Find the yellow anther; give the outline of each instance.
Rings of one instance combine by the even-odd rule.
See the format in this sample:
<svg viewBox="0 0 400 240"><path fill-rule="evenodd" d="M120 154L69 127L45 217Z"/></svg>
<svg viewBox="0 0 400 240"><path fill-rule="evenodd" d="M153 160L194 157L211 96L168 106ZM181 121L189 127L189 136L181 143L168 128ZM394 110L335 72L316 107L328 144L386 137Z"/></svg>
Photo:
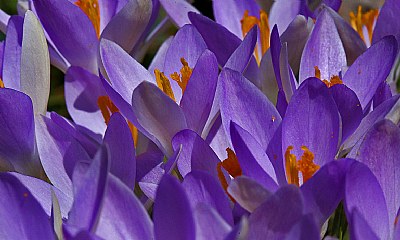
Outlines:
<svg viewBox="0 0 400 240"><path fill-rule="evenodd" d="M242 171L236 155L235 154L230 148L226 149L228 156L224 161L218 163L217 166L218 177L224 190L227 192L228 183L227 182L225 178L224 174L222 170L222 167L234 178L242 175ZM234 201L233 197L231 199Z"/></svg>
<svg viewBox="0 0 400 240"><path fill-rule="evenodd" d="M170 83L169 79L167 78L163 72L161 72L157 69L154 70L154 71L156 79L157 85L161 90L173 100L175 101L174 93L173 92Z"/></svg>
<svg viewBox="0 0 400 240"><path fill-rule="evenodd" d="M260 25L259 23L260 33L261 43L262 55L264 55L269 48L270 46L270 29L268 20L268 16L266 12L262 10L260 10Z"/></svg>
<svg viewBox="0 0 400 240"><path fill-rule="evenodd" d="M182 67L179 74L176 72L170 75L171 79L172 79L177 82L181 89L183 94L187 86L189 80L191 76L193 70L188 65L187 61L183 58L180 59L183 66Z"/></svg>
<svg viewBox="0 0 400 240"><path fill-rule="evenodd" d="M4 86L5 88L4 83L0 77L0 88L4 88Z"/></svg>
<svg viewBox="0 0 400 240"><path fill-rule="evenodd" d="M112 114L118 112L119 112L119 110L114 104L108 96L100 96L98 99L97 103L100 110L102 114L106 124L108 125L109 122Z"/></svg>
<svg viewBox="0 0 400 240"><path fill-rule="evenodd" d="M97 36L100 37L100 10L98 2L98 0L77 0L75 3L88 17L92 23L95 29Z"/></svg>
<svg viewBox="0 0 400 240"><path fill-rule="evenodd" d="M305 146L300 147L304 152L300 159L296 163L296 156L290 153L294 146L288 146L287 151L286 149L285 156L286 170L287 180L289 184L294 184L300 186L299 172L301 172L303 179L303 184L311 178L315 173L315 172L319 170L320 166L314 163L314 154Z"/></svg>
<svg viewBox="0 0 400 240"><path fill-rule="evenodd" d="M242 34L244 38L248 32L255 26L257 25L259 28L260 32L261 56L263 56L270 46L270 29L269 25L268 16L266 12L262 10L260 10L260 19L255 16L250 16L248 10L246 10L241 20L241 24ZM256 45L254 53L256 59L258 63L260 63L260 59L258 51L259 47L259 46Z"/></svg>
<svg viewBox="0 0 400 240"><path fill-rule="evenodd" d="M298 186L299 186L299 179L297 166L296 161L296 156L293 154L291 154L291 149L292 151L294 147L293 146L289 146L286 150L285 155L285 165L287 180L289 184L294 184Z"/></svg>
<svg viewBox="0 0 400 240"><path fill-rule="evenodd" d="M368 11L364 13L362 13L362 7L363 6L359 5L357 11L357 13L351 12L349 13L350 17L350 23L354 30L355 29L363 40L365 42L367 41L364 37L363 30L363 26L365 26L367 30L370 44L372 40L373 28L374 24L379 14L379 12L377 9L373 9Z"/></svg>
<svg viewBox="0 0 400 240"><path fill-rule="evenodd" d="M343 82L338 75L334 75L329 79L331 80L321 79L321 72L318 66L314 66L315 72L315 77L319 79L323 82L324 82L327 87L329 88L335 85L339 84L343 84Z"/></svg>
<svg viewBox="0 0 400 240"><path fill-rule="evenodd" d="M98 99L97 103L100 110L102 114L106 124L108 125L112 114L118 112L119 112L119 110L111 100L108 96L100 96ZM135 146L137 146L138 135L138 131L136 127L128 120L127 119L127 123L132 135L132 137L134 141Z"/></svg>
<svg viewBox="0 0 400 240"><path fill-rule="evenodd" d="M313 162L314 158L314 154L305 146L302 146L301 148L304 152L300 159L297 163L297 169L302 173L303 179L303 183L304 183L310 179L318 169L321 167Z"/></svg>

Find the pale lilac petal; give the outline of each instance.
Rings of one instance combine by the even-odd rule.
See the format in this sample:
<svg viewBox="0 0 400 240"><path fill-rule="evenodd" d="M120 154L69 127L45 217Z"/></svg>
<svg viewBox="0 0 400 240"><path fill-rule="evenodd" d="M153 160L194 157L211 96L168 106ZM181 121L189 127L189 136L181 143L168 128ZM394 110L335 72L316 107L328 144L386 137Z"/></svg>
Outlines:
<svg viewBox="0 0 400 240"><path fill-rule="evenodd" d="M197 9L188 2L185 0L160 0L160 2L163 7L167 13L168 15L176 25L180 28L182 28L185 24L189 24L190 22L188 16L188 12L200 13Z"/></svg>
<svg viewBox="0 0 400 240"><path fill-rule="evenodd" d="M321 72L321 79L325 79L329 80L333 75L338 75L342 68L343 67L347 66L345 51L333 19L327 10L322 10L317 19L316 23L306 44L303 53L300 66L299 79L301 82L310 77L315 77L315 71L314 67L317 66Z"/></svg>
<svg viewBox="0 0 400 240"><path fill-rule="evenodd" d="M186 128L187 128L186 120L181 108L169 97L162 92L157 86L149 82L144 81L137 87L133 93L132 100L132 104L133 110L137 116L139 124L150 134L156 138L158 142L155 142L158 146L169 158L173 153L171 143L173 136L178 132Z"/></svg>
<svg viewBox="0 0 400 240"><path fill-rule="evenodd" d="M123 48L126 52L130 52L133 48L139 39L146 28L151 16L152 10L152 1L142 0L129 0L125 5L111 20L107 25L101 35L101 38L107 39L112 41L116 43Z"/></svg>

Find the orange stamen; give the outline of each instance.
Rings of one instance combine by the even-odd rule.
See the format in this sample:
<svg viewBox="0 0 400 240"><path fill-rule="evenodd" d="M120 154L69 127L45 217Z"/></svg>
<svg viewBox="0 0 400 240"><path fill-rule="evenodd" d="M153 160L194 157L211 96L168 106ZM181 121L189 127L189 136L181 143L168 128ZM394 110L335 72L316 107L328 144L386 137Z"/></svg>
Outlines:
<svg viewBox="0 0 400 240"><path fill-rule="evenodd" d="M285 156L286 170L287 180L289 184L294 184L300 186L299 172L301 172L303 179L303 184L311 178L315 173L315 172L319 170L320 166L314 163L314 154L305 146L300 147L304 152L300 159L301 160L296 161L296 156L290 153L294 147L289 145L286 151Z"/></svg>
<svg viewBox="0 0 400 240"><path fill-rule="evenodd" d="M167 78L163 72L161 72L157 69L155 69L154 72L156 77L156 81L159 88L167 95L173 100L175 101L174 93L173 92L170 83L169 79Z"/></svg>
<svg viewBox="0 0 400 240"><path fill-rule="evenodd" d="M102 114L106 124L108 125L112 114L118 112L119 112L119 110L111 100L108 96L100 96L98 99L97 103ZM132 137L134 141L135 146L137 145L138 137L138 131L136 127L128 120L127 119L127 123L132 135Z"/></svg>
<svg viewBox="0 0 400 240"><path fill-rule="evenodd" d="M88 17L92 23L95 29L97 36L100 37L100 11L99 7L98 0L77 0L75 3Z"/></svg>
<svg viewBox="0 0 400 240"><path fill-rule="evenodd" d="M379 14L379 12L377 9L373 9L368 11L364 13L362 13L362 7L363 6L359 5L357 11L357 13L351 12L349 13L350 17L350 23L354 30L355 29L363 40L365 43L366 41L363 32L363 26L365 26L368 32L368 37L371 44L373 31L373 26Z"/></svg>
<svg viewBox="0 0 400 240"><path fill-rule="evenodd" d="M5 88L4 83L0 77L0 88L4 88L4 86Z"/></svg>
<svg viewBox="0 0 400 240"><path fill-rule="evenodd" d="M333 75L330 79L331 80L321 79L321 72L318 66L314 66L315 72L315 77L319 79L323 82L324 82L327 87L329 88L335 85L339 84L343 84L343 81L337 75Z"/></svg>
<svg viewBox="0 0 400 240"><path fill-rule="evenodd" d="M182 67L179 74L176 72L170 75L171 79L172 79L177 82L180 87L182 90L182 94L183 94L187 86L189 80L191 76L193 70L188 65L187 61L183 58L180 59L183 66Z"/></svg>
<svg viewBox="0 0 400 240"><path fill-rule="evenodd" d="M217 166L218 177L224 190L227 192L228 183L227 182L225 178L225 176L222 170L222 167L234 178L242 175L242 171L236 155L235 154L230 148L226 149L228 156L224 161L218 163ZM234 201L232 197L231 199Z"/></svg>
<svg viewBox="0 0 400 240"><path fill-rule="evenodd" d="M289 184L294 184L298 186L299 186L299 180L298 171L296 163L296 156L293 154L291 154L291 150L293 150L293 146L289 146L286 151L285 153L285 157L286 169L287 180Z"/></svg>
<svg viewBox="0 0 400 240"><path fill-rule="evenodd" d="M255 16L249 16L249 12L250 11L246 10L241 20L241 21L242 34L244 38L248 32L256 25L258 26L260 30L261 51L262 57L269 48L270 44L270 29L269 25L268 16L266 12L262 10L260 10L260 19L259 19ZM260 59L258 51L258 46L256 45L254 53L256 59L258 63L260 63Z"/></svg>

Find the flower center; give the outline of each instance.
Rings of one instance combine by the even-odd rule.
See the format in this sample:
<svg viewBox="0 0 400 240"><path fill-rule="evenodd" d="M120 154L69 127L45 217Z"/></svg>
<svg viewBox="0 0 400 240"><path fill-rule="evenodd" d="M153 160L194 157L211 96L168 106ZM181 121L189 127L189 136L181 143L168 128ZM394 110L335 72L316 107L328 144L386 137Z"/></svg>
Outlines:
<svg viewBox="0 0 400 240"><path fill-rule="evenodd" d="M259 27L260 31L261 58L269 48L270 46L270 29L268 20L268 16L266 12L262 10L260 10L260 19L255 16L250 16L248 10L246 10L241 21L242 31L243 37L245 37L248 32L256 25ZM260 63L260 59L258 51L258 46L256 45L254 54L258 63Z"/></svg>
<svg viewBox="0 0 400 240"><path fill-rule="evenodd" d="M296 156L290 152L295 148L292 146L288 146L285 153L286 172L287 180L289 184L294 184L300 187L299 171L302 175L303 179L303 184L311 178L317 170L319 170L320 166L314 163L314 155L306 146L302 146L300 150L303 150L303 154L297 162Z"/></svg>
<svg viewBox="0 0 400 240"><path fill-rule="evenodd" d="M172 79L177 82L181 89L183 94L186 88L191 75L193 70L188 65L187 61L183 58L181 58L182 67L180 70L180 74L179 74L176 72L170 75L171 79Z"/></svg>
<svg viewBox="0 0 400 240"><path fill-rule="evenodd" d="M368 11L364 13L362 13L362 7L363 6L359 5L357 11L357 13L351 12L349 13L350 17L350 23L352 27L356 30L364 42L366 42L366 39L364 38L363 29L364 25L366 27L368 34L370 44L372 40L373 28L375 21L379 15L379 11L377 9L373 9Z"/></svg>
<svg viewBox="0 0 400 240"><path fill-rule="evenodd" d="M183 95L185 91L193 70L189 66L187 62L184 58L181 58L180 60L182 64L182 68L180 70L180 75L176 72L170 75L171 79L177 82L182 91L182 95ZM160 89L173 100L176 101L170 84L170 80L166 77L164 73L157 69L154 70L157 84Z"/></svg>
<svg viewBox="0 0 400 240"><path fill-rule="evenodd" d="M321 79L321 72L318 66L314 66L315 72L315 77L319 79L323 82L324 82L327 87L329 88L335 85L339 84L343 84L343 82L338 75L334 75L329 79L331 80Z"/></svg>
<svg viewBox="0 0 400 240"><path fill-rule="evenodd" d="M98 99L97 103L100 110L104 119L106 124L108 125L112 114L118 112L119 112L119 110L111 100L108 96L100 96ZM136 127L128 120L127 119L127 123L133 138L135 146L137 146L138 135L138 131Z"/></svg>
<svg viewBox="0 0 400 240"><path fill-rule="evenodd" d="M75 3L88 17L92 23L94 27L98 37L100 36L100 11L99 7L98 0L77 0Z"/></svg>

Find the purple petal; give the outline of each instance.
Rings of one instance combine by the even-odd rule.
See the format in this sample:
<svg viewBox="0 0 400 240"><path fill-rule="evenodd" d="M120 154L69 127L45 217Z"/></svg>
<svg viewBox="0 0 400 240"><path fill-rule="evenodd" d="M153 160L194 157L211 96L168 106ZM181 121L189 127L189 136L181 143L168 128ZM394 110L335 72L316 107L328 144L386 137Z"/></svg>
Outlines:
<svg viewBox="0 0 400 240"><path fill-rule="evenodd" d="M249 62L253 54L255 45L257 41L257 28L253 27L247 34L243 41L240 44L237 48L232 54L224 66L224 68L229 68L236 71L243 73L246 68L249 64Z"/></svg>
<svg viewBox="0 0 400 240"><path fill-rule="evenodd" d="M5 239L54 239L55 235L53 231L48 217L41 206L27 188L13 176L3 172L0 176L0 195L2 196L0 199L0 204L4 206L0 214L0 238Z"/></svg>
<svg viewBox="0 0 400 240"><path fill-rule="evenodd" d="M191 210L190 203L184 190L178 181L173 177L168 175L164 175L157 191L156 200L154 204L153 215L155 238L159 240L164 239L195 239L195 225Z"/></svg>
<svg viewBox="0 0 400 240"><path fill-rule="evenodd" d="M198 170L207 172L213 176L218 180L217 165L220 161L208 144L198 135L194 132L190 130L183 130L175 135L172 140L172 144L175 151L182 145L182 151L178 160L177 164L180 174L184 177L189 173L194 170Z"/></svg>
<svg viewBox="0 0 400 240"><path fill-rule="evenodd" d="M131 132L126 122L125 117L124 119L120 113L114 113L111 117L104 138L104 143L108 144L110 157L110 172L120 179L124 183L130 188L133 189L135 185L136 164L134 143Z"/></svg>
<svg viewBox="0 0 400 240"><path fill-rule="evenodd" d="M389 229L388 213L384 195L380 186L376 178L370 170L363 164L355 161L350 167L346 177L345 194L345 208L347 216L351 216L352 211L356 208L359 212L361 217L365 219L365 221L373 230L376 235L381 239L388 239L389 235ZM349 226L353 226L353 223L349 221Z"/></svg>
<svg viewBox="0 0 400 240"><path fill-rule="evenodd" d="M345 52L339 35L333 19L327 10L323 10L319 15L313 30L305 46L301 60L299 77L300 83L309 77L315 77L315 71L314 67L317 66L321 72L321 79L329 80L334 75L338 75L342 68L343 67L347 66Z"/></svg>
<svg viewBox="0 0 400 240"><path fill-rule="evenodd" d="M12 172L10 174L17 178L31 193L40 204L49 217L51 213L52 203L51 193L53 190L59 202L62 217L67 218L73 202L73 195L67 195L62 191L58 189L50 184L42 180L32 177Z"/></svg>
<svg viewBox="0 0 400 240"><path fill-rule="evenodd" d="M281 37L281 42L287 42L288 50L288 55L289 59L288 60L293 71L293 72L297 74L299 70L302 53L305 45L308 39L310 33L312 29L312 25L308 23L307 19L304 16L298 15L289 25L286 30L282 33ZM281 30L278 24L278 29L282 32ZM281 0L280 2L285 2Z"/></svg>
<svg viewBox="0 0 400 240"><path fill-rule="evenodd" d="M224 220L218 213L215 209L207 205L199 204L194 212L195 217L196 231L196 239L207 239L211 240L214 239L216 240L225 238L231 230L231 226L224 221Z"/></svg>
<svg viewBox="0 0 400 240"><path fill-rule="evenodd" d="M228 198L228 197L222 188L220 183L212 176L205 172L199 171L193 171L186 175L182 184L182 185L185 190L187 195L193 211L200 205L204 204L215 209L218 213L229 225L233 225L233 221L232 212Z"/></svg>
<svg viewBox="0 0 400 240"><path fill-rule="evenodd" d="M54 0L34 0L33 2L37 14L47 33L60 52L72 65L82 67L94 73L97 72L97 55L98 41L94 27L90 20L80 8L67 0L58 1Z"/></svg>
<svg viewBox="0 0 400 240"><path fill-rule="evenodd" d="M224 27L217 23L202 15L194 13L189 13L189 19L199 32L203 38L209 49L216 55L218 62L221 66L224 66L231 55L237 48L240 43L240 39Z"/></svg>
<svg viewBox="0 0 400 240"><path fill-rule="evenodd" d="M292 152L299 158L302 154L301 147L306 146L315 156L314 162L320 166L330 161L334 160L338 147L340 124L340 120L338 110L335 103L326 86L323 82L316 78L310 78L303 82L292 98L287 109L285 117L282 122L282 152L284 153L290 145L294 147Z"/></svg>
<svg viewBox="0 0 400 240"><path fill-rule="evenodd" d="M65 169L72 170L77 160L84 160L84 151L80 145L71 136L68 132L59 126L51 119L44 117L36 119L36 138L40 159L47 176L55 187L61 190L68 195L72 195L72 185L71 180ZM72 159L72 162L68 161Z"/></svg>
<svg viewBox="0 0 400 240"><path fill-rule="evenodd" d="M23 93L12 89L5 88L0 90L0 167L4 171L10 171L15 170L20 172L33 174L36 172L35 167L35 155L34 151L35 147L35 129L33 117L33 108L31 99Z"/></svg>
<svg viewBox="0 0 400 240"><path fill-rule="evenodd" d="M158 50L156 54L153 58L148 70L151 74L154 74L154 70L157 69L163 72L164 64L167 52L167 51L169 48L173 38L171 37L170 37L164 41Z"/></svg>
<svg viewBox="0 0 400 240"><path fill-rule="evenodd" d="M228 191L231 196L244 208L248 211L252 212L256 209L273 194L267 190L257 181L252 179L245 176L239 176L231 181L228 187Z"/></svg>
<svg viewBox="0 0 400 240"><path fill-rule="evenodd" d="M7 26L7 31L4 48L3 62L2 79L4 83L5 87L16 89L16 90L20 90L20 67L23 31L23 17L17 16L11 16Z"/></svg>
<svg viewBox="0 0 400 240"><path fill-rule="evenodd" d="M195 67L194 68L181 101L180 105L185 115L188 128L196 132L200 135L202 132L210 113L217 85L218 75L218 64L214 54L207 49L199 58Z"/></svg>
<svg viewBox="0 0 400 240"><path fill-rule="evenodd" d="M396 15L400 10L400 4L398 1L394 0L387 0L383 5L379 13L378 19L377 19L374 31L373 33L372 42L374 44L380 40L384 37L389 35L393 35L396 37L398 44L400 41L400 26L397 24L390 24L395 22L397 18Z"/></svg>
<svg viewBox="0 0 400 240"><path fill-rule="evenodd" d="M373 240L377 240L379 239L371 228L368 223L364 218L359 212L357 209L354 209L349 217L349 221L351 224L349 227L350 235L352 239L360 239Z"/></svg>
<svg viewBox="0 0 400 240"><path fill-rule="evenodd" d="M99 3L100 19L100 32L102 32L107 25L115 14L116 14L117 10L118 1L116 0L112 1L106 0L99 0L98 3Z"/></svg>
<svg viewBox="0 0 400 240"><path fill-rule="evenodd" d="M0 31L4 33L6 32L7 24L10 18L10 15L9 15L2 10L0 10Z"/></svg>
<svg viewBox="0 0 400 240"><path fill-rule="evenodd" d="M314 217L312 214L307 214L309 215L304 215L294 226L287 235L286 234L285 240L317 240L321 239L319 226L316 223Z"/></svg>
<svg viewBox="0 0 400 240"><path fill-rule="evenodd" d="M397 44L396 40L393 36L383 37L382 40L373 45L352 64L343 77L343 82L358 95L363 110L368 105L380 84L386 79L390 72L397 54Z"/></svg>
<svg viewBox="0 0 400 240"><path fill-rule="evenodd" d="M65 90L65 99L68 111L75 123L84 126L97 133L104 134L106 127L104 120L97 103L99 96L106 96L106 92L104 90L100 78L94 75L82 68L73 66L69 68L65 76L64 88Z"/></svg>
<svg viewBox="0 0 400 240"><path fill-rule="evenodd" d="M249 133L239 126L233 122L231 122L230 132L233 146L239 162L243 175L247 176L257 181L261 184L268 190L273 192L278 188L276 176L273 165L272 164L266 153L261 146Z"/></svg>
<svg viewBox="0 0 400 240"><path fill-rule="evenodd" d="M342 147L343 151L347 152L355 145L360 142L359 140L363 137L370 128L377 122L382 119L388 114L399 98L399 96L397 95L384 102L371 112L365 117L362 120L355 132L344 142Z"/></svg>
<svg viewBox="0 0 400 240"><path fill-rule="evenodd" d="M107 179L109 168L108 151L106 147L102 145L89 167L80 180L80 182L74 182L74 201L69 216L67 224L84 229L93 230L95 227L100 213L104 195L106 188Z"/></svg>
<svg viewBox="0 0 400 240"><path fill-rule="evenodd" d="M133 111L137 114L138 121L141 126L153 136L157 138L158 142L155 142L158 146L169 158L173 153L171 143L171 141L174 135L181 130L187 128L186 120L181 108L169 97L162 92L156 85L145 81L138 86L133 93L132 102Z"/></svg>
<svg viewBox="0 0 400 240"><path fill-rule="evenodd" d="M390 86L387 82L382 82L378 88L373 98L373 107L374 109L378 107L380 104L389 99L393 96L392 93Z"/></svg>
<svg viewBox="0 0 400 240"><path fill-rule="evenodd" d="M242 76L240 73L228 69L224 69L220 74L221 94L220 104L222 120L223 125L228 139L231 139L230 132L230 122L233 121L251 134L266 151L266 149L274 133L278 127L281 121L280 115L272 104L262 93L259 89Z"/></svg>
<svg viewBox="0 0 400 240"><path fill-rule="evenodd" d="M272 26L277 25L279 32L283 32L287 29L289 25L296 17L299 13L300 9L300 1L298 0L284 1L286 0L279 0L274 2L271 8L269 18L269 22L270 26Z"/></svg>
<svg viewBox="0 0 400 240"><path fill-rule="evenodd" d="M96 233L99 237L106 239L153 239L153 224L147 212L141 203L133 193L132 190L125 185L118 179L111 175L109 175L107 188L104 196L104 200L98 222Z"/></svg>
<svg viewBox="0 0 400 240"><path fill-rule="evenodd" d="M364 42L361 38L359 34L344 20L338 13L330 8L326 8L329 13L333 19L345 50L347 62L348 65L351 65L367 48Z"/></svg>
<svg viewBox="0 0 400 240"><path fill-rule="evenodd" d="M241 20L243 17L246 10L249 10L249 15L254 16L259 16L260 7L258 5L254 0L243 1L227 0L213 0L213 12L217 23L218 23L226 27L230 32L234 33L237 37L242 38L243 34L241 28Z"/></svg>
<svg viewBox="0 0 400 240"><path fill-rule="evenodd" d="M318 224L322 226L335 210L344 197L344 190L345 178L348 167L353 161L349 159L344 159L337 161L333 161L325 165L310 179L301 186L301 190L303 194L305 202L305 213L313 213Z"/></svg>
<svg viewBox="0 0 400 240"><path fill-rule="evenodd" d="M400 191L400 187L398 184L400 181L400 149L397 147L400 146L400 129L392 122L388 120L381 120L374 125L365 136L361 145L356 154L356 159L368 166L377 179L384 193L389 213L389 222L391 226L394 224L395 214L400 206L400 197L397 193Z"/></svg>
<svg viewBox="0 0 400 240"><path fill-rule="evenodd" d="M180 28L182 28L185 24L189 24L190 22L188 16L188 12L200 13L199 11L188 2L185 0L160 0L160 2L163 7L167 13L168 15L176 25Z"/></svg>
<svg viewBox="0 0 400 240"><path fill-rule="evenodd" d="M149 81L155 83L155 81L151 74L139 63L134 59L119 46L115 43L108 40L103 39L100 44L100 54L102 62L113 89L115 89L122 97L126 102L130 103L132 98L132 94L134 90L141 82L145 81Z"/></svg>
<svg viewBox="0 0 400 240"><path fill-rule="evenodd" d="M189 67L193 68L196 64L199 58L207 47L205 42L200 34L193 25L185 25L178 31L172 41L165 58L164 68L164 72L168 77L175 72L179 72L182 67L181 58L184 58L187 62ZM182 91L177 82L171 80L171 86L173 90L177 103L181 100L182 95Z"/></svg>
<svg viewBox="0 0 400 240"><path fill-rule="evenodd" d="M160 180L161 180L165 173L165 170L164 170L161 165L163 164L159 164L152 169L142 178L138 184L140 188L143 192L149 199L154 201L156 197L156 192L158 188Z"/></svg>
<svg viewBox="0 0 400 240"><path fill-rule="evenodd" d="M332 86L329 90L332 95L333 99L334 99L340 114L342 122L342 142L344 141L353 133L360 123L363 117L363 113L362 110L361 105L355 93L349 88L343 84L339 84Z"/></svg>
<svg viewBox="0 0 400 240"><path fill-rule="evenodd" d="M130 52L133 48L139 39L146 28L151 16L152 10L152 1L140 0L129 0L125 5L111 20L107 25L101 35L101 38L107 39L112 41L116 43L124 49L125 51Z"/></svg>
<svg viewBox="0 0 400 240"><path fill-rule="evenodd" d="M138 182L148 173L155 167L163 161L164 155L159 151L149 151L142 154L136 156L136 182Z"/></svg>
<svg viewBox="0 0 400 240"><path fill-rule="evenodd" d="M250 229L249 230L249 239L282 239L283 236L289 232L291 228L295 225L297 221L301 219L303 210L303 198L299 189L299 188L293 185L288 185L280 189L267 200L250 215L249 222Z"/></svg>

